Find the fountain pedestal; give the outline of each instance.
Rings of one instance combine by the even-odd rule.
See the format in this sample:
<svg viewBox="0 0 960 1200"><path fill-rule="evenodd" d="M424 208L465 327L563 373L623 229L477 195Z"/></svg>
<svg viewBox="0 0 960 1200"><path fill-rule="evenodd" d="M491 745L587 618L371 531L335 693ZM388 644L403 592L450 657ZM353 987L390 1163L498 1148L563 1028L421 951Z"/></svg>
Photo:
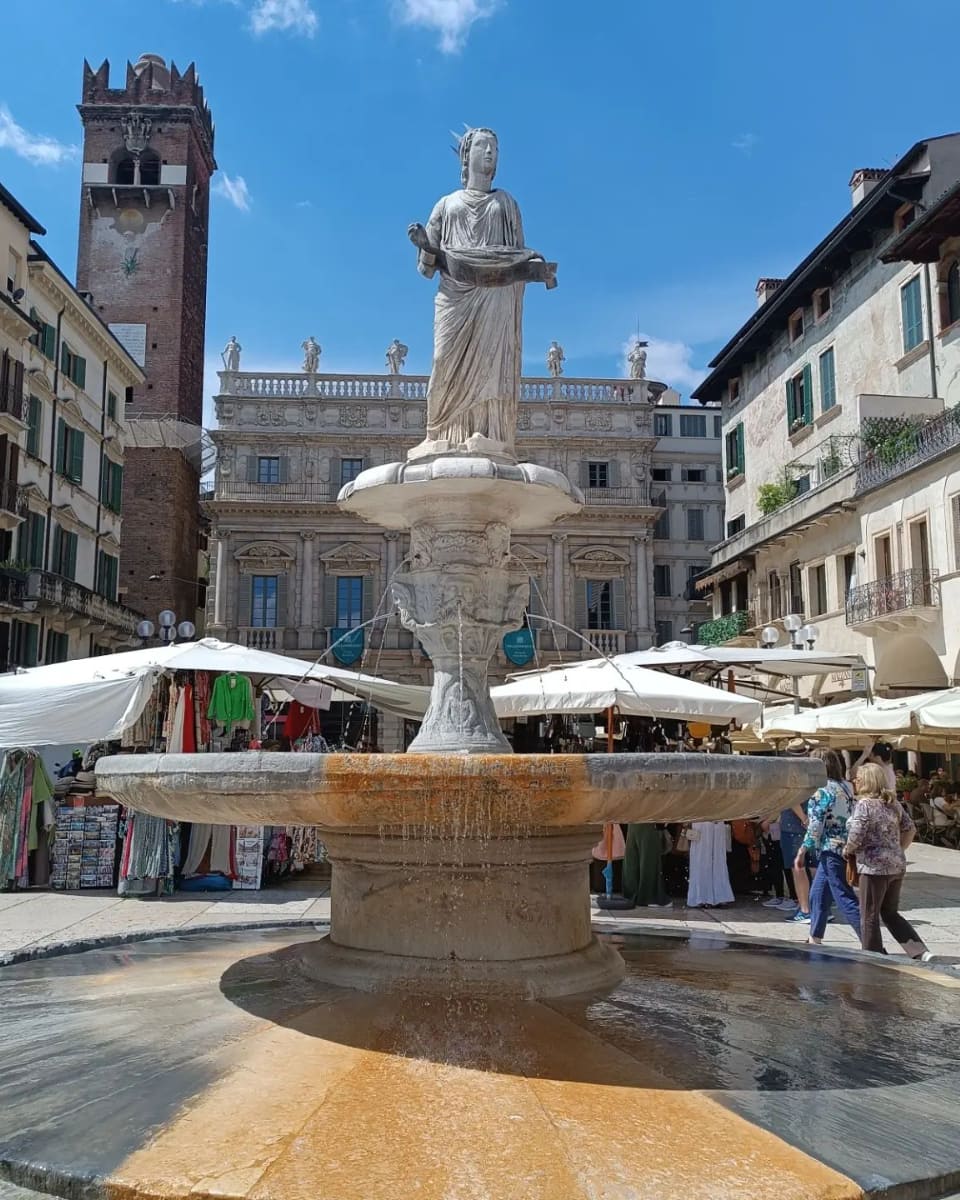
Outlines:
<svg viewBox="0 0 960 1200"><path fill-rule="evenodd" d="M434 678L429 708L410 750L423 753L511 753L489 695L487 667L504 634L520 627L529 601L529 575L513 566L509 545L513 530L542 528L579 510L582 496L561 473L533 464L521 464L482 455L464 454L370 468L344 487L339 498L340 507L384 528L410 530L411 547L406 571L397 572L388 585L404 626L416 635L433 662Z"/></svg>

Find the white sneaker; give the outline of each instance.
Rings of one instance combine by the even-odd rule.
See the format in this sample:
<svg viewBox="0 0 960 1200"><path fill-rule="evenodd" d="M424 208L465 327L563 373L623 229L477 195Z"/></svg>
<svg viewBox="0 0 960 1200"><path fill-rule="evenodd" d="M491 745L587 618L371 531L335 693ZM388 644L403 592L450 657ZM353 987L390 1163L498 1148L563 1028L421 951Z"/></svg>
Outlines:
<svg viewBox="0 0 960 1200"><path fill-rule="evenodd" d="M920 957L920 962L935 962L938 956L928 950L927 950Z"/></svg>

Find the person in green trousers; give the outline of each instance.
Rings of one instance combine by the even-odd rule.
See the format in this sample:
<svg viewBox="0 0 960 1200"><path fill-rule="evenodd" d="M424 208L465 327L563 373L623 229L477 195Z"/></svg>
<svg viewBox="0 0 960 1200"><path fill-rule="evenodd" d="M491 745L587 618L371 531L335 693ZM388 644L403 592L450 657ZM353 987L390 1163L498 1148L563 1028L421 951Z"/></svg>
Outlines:
<svg viewBox="0 0 960 1200"><path fill-rule="evenodd" d="M656 907L672 907L664 887L662 868L663 836L656 823L632 823L628 826L623 867L623 879L622 894L637 906Z"/></svg>

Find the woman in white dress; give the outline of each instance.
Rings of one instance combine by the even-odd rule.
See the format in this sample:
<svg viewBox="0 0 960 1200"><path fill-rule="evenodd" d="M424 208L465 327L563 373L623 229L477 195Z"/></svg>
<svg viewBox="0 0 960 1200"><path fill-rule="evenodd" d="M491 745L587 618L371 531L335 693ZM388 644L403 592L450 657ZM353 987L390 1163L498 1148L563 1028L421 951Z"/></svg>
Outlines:
<svg viewBox="0 0 960 1200"><path fill-rule="evenodd" d="M715 906L734 902L734 896L730 883L727 865L727 825L723 822L698 821L691 824L689 838L689 882L687 900L687 907Z"/></svg>

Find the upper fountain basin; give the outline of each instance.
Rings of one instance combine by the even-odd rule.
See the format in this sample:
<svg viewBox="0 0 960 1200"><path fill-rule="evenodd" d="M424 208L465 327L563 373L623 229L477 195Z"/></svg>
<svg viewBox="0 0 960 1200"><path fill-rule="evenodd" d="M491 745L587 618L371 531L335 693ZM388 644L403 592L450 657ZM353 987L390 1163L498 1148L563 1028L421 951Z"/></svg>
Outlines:
<svg viewBox="0 0 960 1200"><path fill-rule="evenodd" d="M389 463L369 468L343 487L337 501L342 509L388 528L405 529L420 521L465 514L472 518L494 519L516 530L542 528L562 517L576 513L582 505L582 494L561 472L532 463L508 463L480 455L438 456L429 460Z"/></svg>
<svg viewBox="0 0 960 1200"><path fill-rule="evenodd" d="M334 829L398 827L464 834L481 826L484 832L598 824L609 821L640 822L741 819L770 814L805 801L826 780L823 764L815 759L686 754L489 755L435 754L295 754L272 752L117 756L101 759L96 766L98 791L138 811L168 818L217 824L314 825Z"/></svg>

